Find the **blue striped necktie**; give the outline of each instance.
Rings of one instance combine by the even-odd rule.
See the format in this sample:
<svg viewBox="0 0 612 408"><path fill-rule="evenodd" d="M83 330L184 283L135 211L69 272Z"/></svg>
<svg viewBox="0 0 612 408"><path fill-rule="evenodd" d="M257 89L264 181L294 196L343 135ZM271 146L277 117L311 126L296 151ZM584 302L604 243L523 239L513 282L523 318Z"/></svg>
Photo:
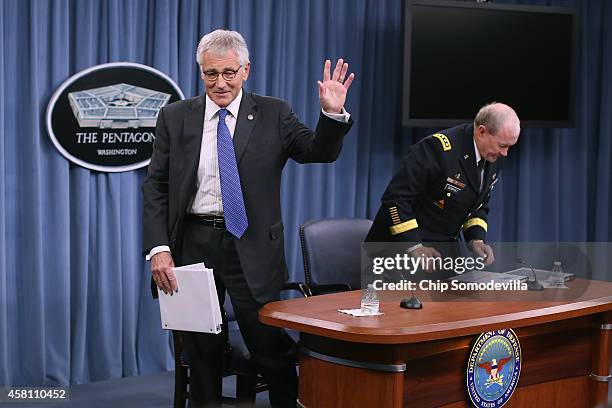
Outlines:
<svg viewBox="0 0 612 408"><path fill-rule="evenodd" d="M231 135L226 123L225 119L228 113L227 109L223 108L218 111L217 141L218 159L222 200L224 212L226 230L237 238L241 238L248 226L248 223L240 181L234 148Z"/></svg>

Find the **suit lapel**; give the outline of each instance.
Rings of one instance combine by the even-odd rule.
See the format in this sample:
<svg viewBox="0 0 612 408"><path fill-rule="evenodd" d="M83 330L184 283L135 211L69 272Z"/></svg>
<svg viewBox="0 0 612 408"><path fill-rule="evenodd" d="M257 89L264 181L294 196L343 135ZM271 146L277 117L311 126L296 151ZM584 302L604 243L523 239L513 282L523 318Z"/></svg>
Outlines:
<svg viewBox="0 0 612 408"><path fill-rule="evenodd" d="M186 164L186 171L183 186L184 189L197 188L196 177L199 164L203 130L205 105L203 96L193 102L192 109L185 114L184 119L184 137L185 139L183 144L184 154L183 156ZM187 191L181 196L189 198L193 195L193 191Z"/></svg>
<svg viewBox="0 0 612 408"><path fill-rule="evenodd" d="M237 163L239 164L248 144L254 128L255 124L258 119L257 105L253 98L251 93L246 93L245 91L241 102L233 138L233 142L236 156Z"/></svg>
<svg viewBox="0 0 612 408"><path fill-rule="evenodd" d="M491 186L497 179L499 171L501 158L498 158L498 161L494 163L488 162L486 163L484 172L483 181L483 187L482 191L480 195L480 199L484 198L484 196L488 193Z"/></svg>
<svg viewBox="0 0 612 408"><path fill-rule="evenodd" d="M181 196L188 200L192 197L197 187L196 177L199 164L203 130L205 107L205 97L202 96L194 100L191 109L184 116L184 125L183 157L185 161L186 170L184 177ZM249 142L257 117L257 106L250 93L244 93L241 103L234 135L233 140L237 161L239 163Z"/></svg>
<svg viewBox="0 0 612 408"><path fill-rule="evenodd" d="M465 127L464 134L461 139L461 150L460 164L464 172L467 176L469 182L474 190L478 193L480 185L480 178L478 172L478 168L475 161L476 159L473 138L473 125Z"/></svg>

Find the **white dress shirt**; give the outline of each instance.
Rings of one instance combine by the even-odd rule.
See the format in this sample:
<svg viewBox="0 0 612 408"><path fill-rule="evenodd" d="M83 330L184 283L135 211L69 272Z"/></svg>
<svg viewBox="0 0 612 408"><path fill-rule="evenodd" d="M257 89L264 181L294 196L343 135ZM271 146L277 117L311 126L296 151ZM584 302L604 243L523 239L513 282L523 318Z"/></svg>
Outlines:
<svg viewBox="0 0 612 408"><path fill-rule="evenodd" d="M192 201L188 207L188 213L199 215L213 215L223 217L223 209L220 182L217 148L217 129L219 118L218 112L221 108L217 105L206 95L206 104L204 118L203 132L197 176L197 191ZM237 120L239 109L243 94L241 89L238 95L226 108L229 112L225 119L226 124L230 132L231 137L233 138Z"/></svg>

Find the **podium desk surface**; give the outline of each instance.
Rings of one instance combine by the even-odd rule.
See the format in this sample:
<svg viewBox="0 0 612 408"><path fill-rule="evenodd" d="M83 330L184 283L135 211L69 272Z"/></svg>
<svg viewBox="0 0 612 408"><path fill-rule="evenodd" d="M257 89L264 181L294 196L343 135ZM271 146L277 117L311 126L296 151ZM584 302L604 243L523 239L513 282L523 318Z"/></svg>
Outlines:
<svg viewBox="0 0 612 408"><path fill-rule="evenodd" d="M411 296L411 291L379 291L381 316L354 317L340 312L337 309L351 309L360 307L361 290L267 303L259 312L259 318L265 324L297 330L301 332L349 342L385 344L405 344L470 335L497 329L525 327L599 313L612 311L612 282L577 279L567 283L568 289L549 289L539 292L528 291L444 294L421 291L414 292L423 303L423 309L417 310L401 309L399 304L402 299Z"/></svg>

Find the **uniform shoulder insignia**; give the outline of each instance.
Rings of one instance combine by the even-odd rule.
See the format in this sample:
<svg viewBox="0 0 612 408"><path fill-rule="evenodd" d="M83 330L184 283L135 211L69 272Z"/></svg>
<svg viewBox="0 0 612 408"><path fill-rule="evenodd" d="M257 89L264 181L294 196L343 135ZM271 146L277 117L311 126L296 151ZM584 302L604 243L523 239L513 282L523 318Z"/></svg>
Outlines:
<svg viewBox="0 0 612 408"><path fill-rule="evenodd" d="M442 146L443 150L443 151L447 151L451 150L451 144L447 136L441 133L436 133L432 135L439 140Z"/></svg>

